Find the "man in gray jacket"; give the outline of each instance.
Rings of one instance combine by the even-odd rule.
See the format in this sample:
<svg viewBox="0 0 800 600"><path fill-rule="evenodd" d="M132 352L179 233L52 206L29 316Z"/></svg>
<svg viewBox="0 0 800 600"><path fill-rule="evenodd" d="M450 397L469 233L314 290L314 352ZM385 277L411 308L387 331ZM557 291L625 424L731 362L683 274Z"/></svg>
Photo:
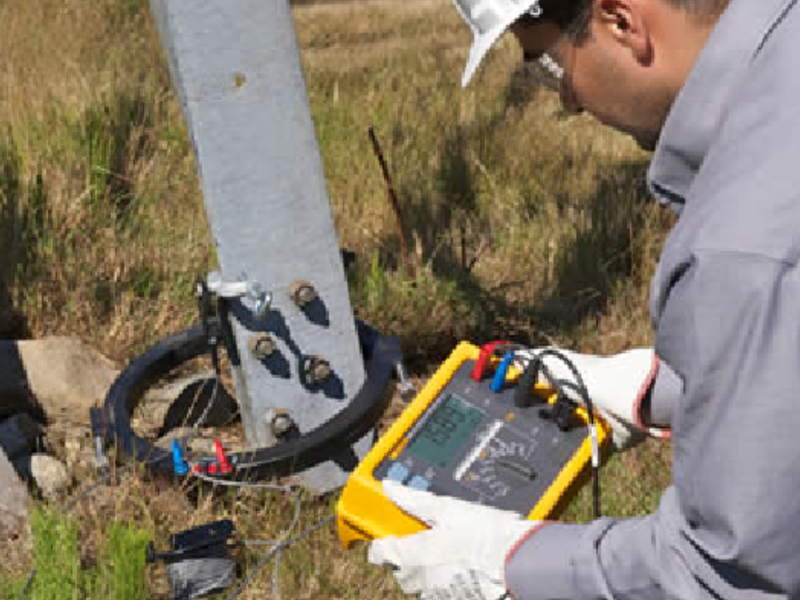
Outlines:
<svg viewBox="0 0 800 600"><path fill-rule="evenodd" d="M527 60L540 60L550 79L558 84L565 109L590 112L654 152L647 180L653 195L680 215L667 241L651 288L651 316L656 332L654 349L640 349L607 358L571 354L587 381L596 406L611 422L620 448L643 434L671 435L674 444L673 479L654 514L632 519L603 518L586 525L525 522L511 514L389 484L386 492L404 509L431 524L430 530L413 536L372 542L370 560L394 565L402 589L426 598L495 600L507 593L518 600L644 599L800 599L800 369L800 8L795 0L540 0L453 0L474 32L465 84L484 55L506 29L518 37Z"/></svg>

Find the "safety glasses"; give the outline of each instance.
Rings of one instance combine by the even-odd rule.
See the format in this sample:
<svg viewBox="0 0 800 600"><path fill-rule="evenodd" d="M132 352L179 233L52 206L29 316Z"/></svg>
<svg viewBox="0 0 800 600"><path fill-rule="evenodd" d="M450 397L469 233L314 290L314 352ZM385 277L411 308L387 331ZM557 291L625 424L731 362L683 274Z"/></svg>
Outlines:
<svg viewBox="0 0 800 600"><path fill-rule="evenodd" d="M561 37L560 32L554 24L548 25L539 0L453 0L454 5L472 31L473 41L462 80L462 85L466 86L484 57L505 31L512 30L522 41L522 36L529 36L532 46L537 47L536 54L526 61L526 69L540 85L558 91L563 74L563 69L553 57L558 55L551 52Z"/></svg>
<svg viewBox="0 0 800 600"><path fill-rule="evenodd" d="M565 70L560 66L550 54L545 53L537 57L527 55L523 55L523 68L526 75L532 84L560 93Z"/></svg>
<svg viewBox="0 0 800 600"><path fill-rule="evenodd" d="M563 34L557 33L552 29L548 31L543 31L542 10L539 4L535 3L526 11L521 14L514 22L509 25L509 30L514 33L523 48L524 71L533 84L541 86L556 92L560 92L564 71L563 67L556 59L557 54L555 51L561 40ZM531 39L530 46L536 47L536 52L528 46Z"/></svg>

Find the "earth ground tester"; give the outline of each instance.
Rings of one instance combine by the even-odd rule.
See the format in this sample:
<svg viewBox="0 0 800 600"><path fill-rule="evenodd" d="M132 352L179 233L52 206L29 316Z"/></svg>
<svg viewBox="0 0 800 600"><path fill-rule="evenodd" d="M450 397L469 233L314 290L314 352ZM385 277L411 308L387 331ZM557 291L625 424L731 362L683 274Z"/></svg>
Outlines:
<svg viewBox="0 0 800 600"><path fill-rule="evenodd" d="M425 525L401 511L384 495L381 482L387 478L411 487L518 512L533 520L552 518L579 487L582 474L587 473L592 461L592 441L587 434L588 414L581 408L571 408L567 419L554 417L559 395L546 387L529 385L508 358L500 360L492 349L488 352L466 342L462 342L369 453L350 477L337 506L337 522L340 541L346 548L354 541L410 534L424 529ZM597 443L602 447L608 436L607 427L598 420ZM520 402L520 393L532 397L528 402Z"/></svg>

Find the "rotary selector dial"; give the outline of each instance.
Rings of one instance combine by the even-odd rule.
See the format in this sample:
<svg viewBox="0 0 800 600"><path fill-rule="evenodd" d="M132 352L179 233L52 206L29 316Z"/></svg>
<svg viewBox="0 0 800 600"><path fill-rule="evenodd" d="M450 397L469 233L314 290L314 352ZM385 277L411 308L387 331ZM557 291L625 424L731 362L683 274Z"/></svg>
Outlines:
<svg viewBox="0 0 800 600"><path fill-rule="evenodd" d="M454 472L454 478L486 500L495 500L507 495L511 490L532 481L536 478L536 472L531 466L536 443L535 439L526 435L499 419L490 423L478 436L478 442Z"/></svg>

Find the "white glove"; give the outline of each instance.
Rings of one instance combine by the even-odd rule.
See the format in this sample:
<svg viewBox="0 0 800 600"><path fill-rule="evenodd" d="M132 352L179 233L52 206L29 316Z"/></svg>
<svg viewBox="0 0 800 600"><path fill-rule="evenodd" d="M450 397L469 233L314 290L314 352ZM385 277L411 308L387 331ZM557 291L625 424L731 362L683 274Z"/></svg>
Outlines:
<svg viewBox="0 0 800 600"><path fill-rule="evenodd" d="M378 565L388 564L396 567L395 577L404 593L421 595L422 600L498 600L505 597L504 571L506 556L517 541L538 526L539 522L526 520L514 512L501 510L406 487L394 481L383 481L385 494L405 512L427 524L431 529L401 538L389 537L372 542L368 555L369 562Z"/></svg>
<svg viewBox="0 0 800 600"><path fill-rule="evenodd" d="M667 434L662 430L645 426L640 418L640 404L653 381L658 369L658 360L652 349L641 348L606 357L578 353L560 349L556 349L573 363L583 380L594 408L611 427L614 446L618 449L628 448L642 441L647 433L661 438ZM555 379L576 383L576 378L563 361L552 355L544 357L543 362ZM540 371L540 383L553 386ZM568 390L569 397L582 402L582 398ZM543 348L532 351L536 354L547 349Z"/></svg>

